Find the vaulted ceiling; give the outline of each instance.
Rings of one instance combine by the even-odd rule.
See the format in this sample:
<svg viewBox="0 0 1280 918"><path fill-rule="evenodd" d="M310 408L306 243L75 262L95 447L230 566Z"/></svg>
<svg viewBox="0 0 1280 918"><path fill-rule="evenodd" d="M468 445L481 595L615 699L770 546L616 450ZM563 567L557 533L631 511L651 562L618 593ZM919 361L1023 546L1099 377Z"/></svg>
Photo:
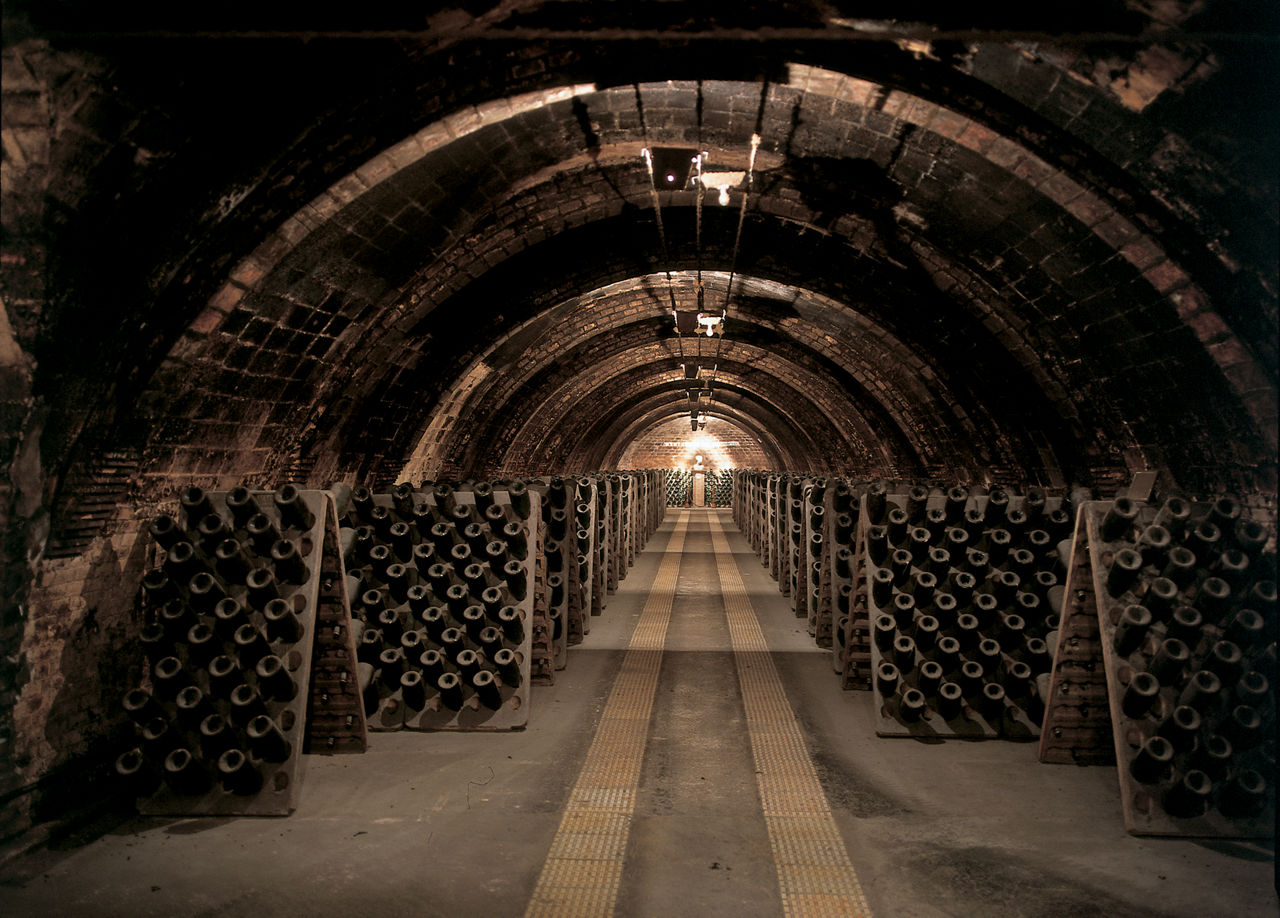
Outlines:
<svg viewBox="0 0 1280 918"><path fill-rule="evenodd" d="M794 469L878 476L959 475L1056 483L1118 481L1138 467L1164 468L1186 488L1275 486L1277 281L1276 27L1225 3L1088 3L1000 18L948 4L741 3L703 18L695 4L465 3L432 14L313 14L309 21L263 21L261 11L169 12L170 20L127 20L128 12L66 1L6 7L3 297L40 417L14 417L14 430L39 433L48 494L98 455L129 452L140 486L193 479L215 484L488 476L599 468L616 462L632 439L688 412L682 362L716 368L708 428L725 419ZM676 158L705 150L705 170L751 172L724 207L686 181L651 183L643 150ZM699 282L708 308L728 310L723 338L677 336L671 309L697 309Z"/></svg>

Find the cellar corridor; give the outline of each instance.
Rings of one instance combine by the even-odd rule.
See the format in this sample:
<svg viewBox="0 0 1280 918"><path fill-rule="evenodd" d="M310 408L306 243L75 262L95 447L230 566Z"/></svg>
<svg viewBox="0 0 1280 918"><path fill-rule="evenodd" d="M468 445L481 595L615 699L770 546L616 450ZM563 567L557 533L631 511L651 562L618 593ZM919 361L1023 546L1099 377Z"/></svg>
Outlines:
<svg viewBox="0 0 1280 918"><path fill-rule="evenodd" d="M1275 915L1272 851L1256 843L1132 837L1123 828L1115 768L1042 765L1033 743L876 739L872 693L837 691L829 652L817 647L724 510L671 510L554 685L535 687L527 729L492 733L372 733L366 755L304 756L298 807L290 818L136 818L92 830L8 864L0 884L0 912L8 916L467 915L584 915L616 893L615 914L623 916L851 914L886 916L1197 916L1230 913L1239 917ZM806 895L818 875L824 896Z"/></svg>

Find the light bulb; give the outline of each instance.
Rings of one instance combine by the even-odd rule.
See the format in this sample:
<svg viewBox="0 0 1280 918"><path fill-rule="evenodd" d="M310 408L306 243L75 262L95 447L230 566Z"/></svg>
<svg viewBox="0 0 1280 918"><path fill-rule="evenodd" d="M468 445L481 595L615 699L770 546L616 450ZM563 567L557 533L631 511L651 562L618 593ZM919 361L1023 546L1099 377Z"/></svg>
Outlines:
<svg viewBox="0 0 1280 918"><path fill-rule="evenodd" d="M719 196L718 201L721 206L726 206L730 203L729 188L727 185L719 187Z"/></svg>

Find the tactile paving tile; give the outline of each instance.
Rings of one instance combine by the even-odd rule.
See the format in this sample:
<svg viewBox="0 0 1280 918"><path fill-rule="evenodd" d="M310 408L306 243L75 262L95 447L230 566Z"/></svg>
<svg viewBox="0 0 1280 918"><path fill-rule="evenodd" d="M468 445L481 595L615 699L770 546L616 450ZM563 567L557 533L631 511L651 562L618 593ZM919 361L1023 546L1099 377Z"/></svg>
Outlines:
<svg viewBox="0 0 1280 918"><path fill-rule="evenodd" d="M782 686L717 515L710 515L712 539L746 713L746 718L764 814L777 871L785 916L871 917L863 891L847 853Z"/></svg>
<svg viewBox="0 0 1280 918"><path fill-rule="evenodd" d="M688 521L687 514L677 521L618 675L601 716L601 720L525 914L563 918L612 915L615 906L634 807L667 628L674 599Z"/></svg>

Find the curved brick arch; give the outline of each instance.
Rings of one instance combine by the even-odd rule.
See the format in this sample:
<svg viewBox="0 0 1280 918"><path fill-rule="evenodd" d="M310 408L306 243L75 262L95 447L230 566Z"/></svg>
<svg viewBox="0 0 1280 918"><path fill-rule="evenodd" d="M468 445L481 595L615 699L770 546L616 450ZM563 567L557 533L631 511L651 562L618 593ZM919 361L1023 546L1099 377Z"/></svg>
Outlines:
<svg viewBox="0 0 1280 918"><path fill-rule="evenodd" d="M437 292L431 296L424 295L422 282L404 284L409 299L406 308L390 313L398 318L390 325L378 317L387 312L365 306L360 313L369 315L364 325L366 333L334 336L330 348L347 338L352 343L344 350L339 346L337 355L326 357L328 366L344 363L370 367L383 366L382 375L372 374L364 384L357 378L354 393L343 376L316 370L307 378L293 380L295 390L300 398L306 399L309 391L312 407L310 411L311 423L316 435L328 436L328 440L316 440L313 435L308 446L305 428L298 442L302 454L319 451L328 453L331 463L337 455L336 466L325 470L337 472L347 460L340 458L344 453L354 458L356 449L368 450L369 444L389 457L406 454L410 449L404 431L383 437L380 443L368 444L343 443L333 439L332 420L335 414L345 413L348 420L337 419L346 429L341 435L349 439L356 430L363 432L368 429L370 416L381 421L380 427L387 429L386 421L412 411L420 395L414 388L396 384L396 378L414 375L414 361L422 361L436 369L442 365L428 344L424 349L421 341L423 334L448 334L451 327L448 305L473 286L474 282L460 287L448 278L470 278L472 271L467 268L467 247L474 249L472 256L489 269L486 276L496 267L484 253L486 244L490 252L499 247L503 263L513 258L501 234L487 233L475 243L463 238L451 253L450 273L438 276L430 275ZM876 220L884 221L887 211L879 210L887 201L875 200L872 193L870 216L858 214L859 200L854 200L835 216L822 214L806 201L803 177L780 175L769 189L763 179L759 202L759 217L752 217L755 222L773 220L775 227L773 232L761 232L747 237L767 239L770 248L775 248L773 237L778 228L791 223L799 227L802 233L817 230L821 237L839 239L847 236L856 249L868 257L864 260L881 273L885 272L884 263L905 253L913 254L910 238L904 229L900 234L897 222L890 228L876 226ZM361 257L374 267L388 261L387 251L394 251L396 243L387 241L387 226L395 226L395 222L380 218L369 221L379 213L375 206L378 198L395 197L389 193L395 181L410 182L414 177L414 170L430 159L431 154L424 154L411 165L384 176L372 167L364 173L376 184L361 196L354 199L338 213L333 222L307 235L304 241L314 245L326 242L340 253L347 247L346 264L358 264ZM569 227L576 220L592 221L586 225L602 222L594 217L636 207L635 201L642 201L644 197L643 175L638 173L633 163L629 170L620 164L615 175L611 176L603 162L609 158L604 154L623 145L620 138L613 148L603 148L602 161L592 165L592 174L596 183L610 187L614 197L603 196L595 199L596 214L592 214L590 202L567 212L560 223ZM1024 336L1017 331L1019 320L1008 307L1000 308L998 298L990 296L989 291L982 291L969 309L970 315L982 315L985 323L1002 314L1004 318L997 321L1003 337L999 348L985 347L992 355L1007 354L1009 362L1020 365L1024 371L1030 370L1033 377L1040 376L1042 390L1053 392L1053 381L1044 373L1035 371L1041 365L1040 350L1029 345ZM994 428L994 423L982 424L975 420L991 404L989 417L1008 413L1008 406L999 404L999 399L1009 397L1008 392L1026 392L1026 386L988 386L970 395L964 403L951 405L950 417L972 437L978 427ZM1008 435L996 435L996 440L1002 444L1000 452L1009 457L1004 464L1015 465L1036 452L1051 454L1062 451L1051 446L1046 449L1043 437L1040 442L1029 441L1018 447L1013 447L1013 441L1000 439ZM555 187L562 196L566 190L544 175L541 181L532 179L523 186L516 184L511 200L512 206L524 196L531 196L534 201L548 189ZM483 141L486 133L500 129L511 131L517 129L514 123L529 115L515 114L501 121L481 128L469 136ZM1012 432L1024 428L1036 411L1029 405L1019 409L1006 425ZM924 149L924 140L904 138L895 153L898 163L907 161L913 145ZM954 304L956 299L939 297L937 290L926 289L918 278L914 283L916 299L945 299L947 304ZM936 264L930 266L938 274L949 279L963 272L963 266L953 266L944 259L941 271ZM529 235L529 229L518 230L518 219L506 233L513 240L524 240L523 245L535 237ZM886 398L891 399L896 396L901 404L910 404L914 401L898 391L896 387L885 387ZM910 117L903 117L899 123L922 129L922 117L917 113ZM537 212L548 213L558 206L552 196L541 202ZM367 330L372 323L392 329L392 334L368 335ZM415 204L408 207L398 203L397 217L408 211L412 214L423 212L423 208ZM556 101L538 111L545 112L558 106L563 108L584 97L578 97L571 100ZM344 282L348 288L359 283L361 271L346 276ZM879 235L863 240L862 249L857 249L859 234L867 232L868 228ZM953 370L955 380L963 382L961 389L972 387L972 382ZM439 156L449 152L456 160L457 151L448 150L455 144L449 144L436 151ZM296 255L283 259L283 264L290 270L294 270ZM1071 366L1071 360L1065 355L1054 362L1060 367ZM389 351L402 355L389 363L381 356ZM428 310L427 303L438 302L441 295L446 296L444 304ZM952 144L957 156L969 149L961 144ZM263 294L263 308L279 299ZM552 169L551 178L568 174L557 166ZM407 239L411 235L405 229L391 235ZM689 200L682 201L674 199L668 204L673 207L682 203L687 207ZM675 225L678 208L671 213L673 230L680 229ZM391 264L411 264L398 258L389 258ZM804 95L796 96L800 111L804 106ZM449 289L459 289L459 294L449 298L446 294ZM324 271L334 270L328 259L324 259ZM730 126L725 131L726 137L734 131L742 128ZM343 398L350 399L350 408L342 408ZM955 334L953 328L937 337L945 337ZM585 99L593 100L602 94L586 94ZM512 218L523 211L513 207L511 211ZM1105 425L1108 429L1123 426L1113 422ZM856 108L855 102L845 101L846 108ZM494 220L502 220L500 207L494 216ZM886 239L893 241L888 250L883 250ZM556 230L553 223L549 228L544 224L543 232ZM271 288L270 278L264 278L264 287ZM246 331L254 326L251 319L245 326ZM570 157L570 172L577 168ZM1095 400L1099 404L1108 404L1109 400ZM691 90L687 87L681 91L687 96ZM484 328L481 334L488 334L492 328ZM625 181L630 181L630 191L626 190ZM1078 383L1074 388L1078 390L1086 387ZM939 307L938 314L944 314L946 310ZM842 90L837 88L834 95L839 96ZM365 215L363 225L360 221L361 213ZM340 382L342 386L341 392L336 388ZM678 102L671 107L679 110ZM933 112L929 123L937 116ZM451 311L455 314L461 310L456 308ZM1054 425L1045 425L1051 431ZM395 395L396 390L405 395ZM333 232L344 227L345 231Z"/></svg>
<svg viewBox="0 0 1280 918"><path fill-rule="evenodd" d="M458 417L468 417L470 426L485 426L487 418L508 416L508 403L542 404L551 395L546 389L572 379L585 388L599 385L581 376L583 364L600 371L603 359L591 343L604 336L609 344L620 346L619 328L642 319L646 299L652 312L662 316L668 290L666 278L651 276L619 282L571 299L553 308L564 320L523 327L492 346L491 353L536 338L502 373L482 376L471 371L443 400L452 407L442 422L432 423L411 460L414 475L432 460L423 455L424 447L440 455L449 455L448 436ZM746 323L761 325L779 339L787 338L812 350L828 362L821 375L840 379L841 391L858 406L861 415L879 417L881 430L893 426L896 418L910 419L941 400L905 371L920 366L920 359L885 330L832 301L812 292L747 276L736 278L729 323L731 342ZM670 291L680 308L695 308L694 274L676 271ZM722 300L727 276L718 271L703 274L708 302ZM767 299L781 305L771 314L751 303ZM522 389L534 375L549 377L537 388ZM841 415L843 398L824 407L830 414ZM703 343L701 338L685 343L690 350ZM654 332L646 328L641 334L648 341ZM902 429L898 436L909 440L909 433ZM575 353L586 349L586 358Z"/></svg>
<svg viewBox="0 0 1280 918"><path fill-rule="evenodd" d="M630 412L643 405L646 411L657 409L687 413L687 402L681 404L681 390L672 384L665 388L660 384L675 374L647 363L622 376L617 389L592 389L581 399L539 406L506 445L504 462L521 461L532 462L554 455L562 461L573 461L573 454L581 442L605 449L615 441ZM852 451L849 438L836 428L815 402L775 373L761 373L755 381L748 376L745 385L736 383L732 371L721 397L735 396L740 415L757 418L777 429L772 437L806 445L804 452L843 456ZM765 378L770 384L766 390L758 379Z"/></svg>
<svg viewBox="0 0 1280 918"><path fill-rule="evenodd" d="M452 456L448 424L433 425L422 440L410 463L409 477L432 477L432 463L452 462L465 469L475 463L477 451L486 451L490 440L511 441L510 434L484 432L491 418L504 427L511 423L514 405L544 405L576 389L598 389L626 366L614 353L631 348L629 362L644 364L660 359L669 365L669 372L679 377L675 342L668 339L664 349L639 352L634 349L663 334L669 318L648 318L624 310L612 322L630 321L625 325L610 324L597 302L591 311L591 333L574 344L561 342L552 330L539 334L539 348L547 354L533 369L520 372L518 365L505 368L502 374L488 377L496 383L487 387L484 380L471 385L466 401L459 402L448 416L469 418L464 435L472 444L469 459ZM858 379L846 374L839 363L820 352L804 360L809 375L797 376L793 368L793 389L821 399L823 412L855 430L862 441L888 439L896 452L911 453L938 449L917 443L914 447L904 446L911 438L907 431L895 428L894 413L878 404ZM735 312L730 338L716 345L724 349L726 366L740 360L734 348L753 341L755 350L750 358L757 369L767 368L775 350L795 347L785 343L786 331L770 327L753 334L751 319ZM847 406L857 406L859 413L849 416ZM866 419L876 420L874 431L867 426ZM691 353L694 344L685 342Z"/></svg>
<svg viewBox="0 0 1280 918"><path fill-rule="evenodd" d="M805 430L794 425L792 419L780 414L772 414L769 406L753 403L753 396L748 392L727 388L720 395L711 410L718 416L729 418L749 431L765 446L767 452L778 457L781 463L777 468L799 468L807 464L812 446ZM645 430L659 421L655 420L658 416L667 417L674 408L671 402L659 396L651 395L628 409L617 414L613 420L613 433L611 437L586 443L581 453L588 465L608 468L616 464L629 444ZM687 423L689 419L686 413L679 418Z"/></svg>
<svg viewBox="0 0 1280 918"><path fill-rule="evenodd" d="M724 342L716 384L736 384L757 392L776 404L815 405L832 426L837 438L833 444L854 439L866 442L885 442L890 452L917 456L922 448L905 433L893 428L893 418L879 414L874 403L864 405L843 381L838 367L823 363L767 333L761 338L746 335L747 329L740 329L740 339ZM664 354L662 350L633 350L598 362L591 373L575 376L572 388L553 379L542 389L530 389L513 397L513 404L538 404L537 414L574 404L573 392L579 390L602 394L606 401L613 389L620 395L654 387L682 395L686 384L682 381L677 356ZM786 387L785 398L775 397L771 392L774 381ZM497 412L499 432L511 426L505 414ZM519 442L515 433L505 435L490 434L508 442ZM608 342L621 347L626 341L609 335ZM536 422L536 413L522 423L525 428ZM642 334L647 323L638 323L637 333ZM668 340L666 353L675 350ZM634 371L624 376L629 364ZM485 434L476 437L483 443Z"/></svg>
<svg viewBox="0 0 1280 918"><path fill-rule="evenodd" d="M763 442L772 446L768 451L782 457L786 468L809 470L821 452L814 449L814 435L787 417L772 417L753 404L749 394L734 392L715 404L708 415L707 428L712 430L719 419L727 419L751 431ZM600 423L577 439L577 452L590 467L611 467L616 465L626 445L647 428L667 420L688 420L687 413L683 414L668 401L651 396L631 405L612 420L612 426L616 432L604 437L592 437Z"/></svg>
<svg viewBox="0 0 1280 918"><path fill-rule="evenodd" d="M831 448L830 440L839 437L812 404L791 404L785 408L778 405L778 399L786 399L787 391L780 385L767 396L760 395L755 387L749 389L730 384L718 390L717 397L707 409L709 417L717 412L730 411L744 423L750 423L754 430L767 432L758 434L774 444L790 443L789 453L816 456L824 453L837 456L844 454L845 447ZM688 406L674 392L654 387L629 397L615 398L611 401L614 410L610 415L592 414L590 426L579 432L572 427L571 418L563 418L538 440L527 441L526 449L533 455L546 451L540 444L562 442L570 456L587 449L596 455L617 456L626 445L626 437L635 433L627 430L646 418L657 416L682 416L688 419Z"/></svg>
<svg viewBox="0 0 1280 918"><path fill-rule="evenodd" d="M883 436L862 418L849 418L847 408L841 402L842 390L777 358L771 351L741 343L725 350L714 390L716 400L731 391L747 393L762 407L769 406L774 416L793 418L825 429L827 437L812 442L809 448L838 456L852 453L851 443L864 444L863 451L885 452L909 463L918 455L904 439ZM579 404L591 404L608 416L609 405L621 417L630 403L641 397L655 397L674 403L684 398L685 389L675 362L664 364L644 363L611 379L609 385L588 387L591 394L579 402L573 399L544 402L510 438L508 453L518 452L529 437L545 436L565 422ZM827 407L839 405L841 416L834 417ZM597 437L611 436L602 430Z"/></svg>
<svg viewBox="0 0 1280 918"><path fill-rule="evenodd" d="M1033 175L1047 190L1046 194L1051 198L1055 195L1066 198L1067 203L1078 201L1083 197L1083 202L1076 207L1077 211L1087 206L1096 208L1097 201L1084 195L1079 186L1069 183L1066 192L1058 185L1051 184L1042 169L1040 173L1035 173L1034 169L1039 169L1045 164L1033 157L1023 157L1016 162L1028 176ZM922 128L926 121L931 123L940 117L936 111L926 110L918 106L914 108L907 106L908 114L903 116L902 123L917 128ZM868 91L865 85L852 83L846 79L832 91L836 97L841 95L857 97L866 95ZM967 122L961 122L957 128L956 123L939 121L940 136L945 136L948 131L963 140L968 134ZM1010 351L1025 361L1028 355L1036 352L1035 348L1031 347L1024 341L1018 341L1015 333ZM1139 258L1145 259L1150 258L1150 252L1140 255L1137 250L1131 246L1126 257L1131 264L1137 266ZM1013 329L1018 323L1006 320L1002 324L1005 329ZM824 79L830 76L811 73L805 79L817 80L820 75ZM1108 224L1104 218L1094 222L1094 227L1101 227ZM970 146L981 146L977 139L970 138ZM769 202L765 200L761 203L762 210L769 206ZM901 99L896 104L900 109L905 105ZM1097 228L1095 235L1103 235L1104 231ZM1118 224L1127 233L1128 229L1126 224ZM962 142L955 147L967 149ZM996 145L992 144L989 149L996 149ZM1062 359L1061 365L1069 362ZM1009 152L1001 148L1006 156ZM990 136L983 139L990 142Z"/></svg>
<svg viewBox="0 0 1280 918"><path fill-rule="evenodd" d="M806 461L802 441L787 443L777 441L775 431L781 428L764 428L754 426L753 415L744 414L736 405L721 404L709 418L705 430L715 433L723 422L737 426L749 432L760 444L772 468L804 468ZM602 444L593 444L579 454L592 468L618 468L625 453L624 444L633 445L648 431L668 423L686 431L687 417L669 414L669 409L656 408L639 415L627 427L623 435L618 437L611 449L605 450Z"/></svg>
<svg viewBox="0 0 1280 918"><path fill-rule="evenodd" d="M728 148L752 127L765 73L773 86L763 129L799 160L841 159L860 148L912 194L900 215L905 242L950 290L965 290L965 275L992 274L998 291L963 291L1004 349L1039 381L1061 416L1090 405L1067 439L1114 441L1111 453L1084 455L1083 466L1116 465L1125 450L1148 461L1192 467L1206 443L1225 436L1242 442L1235 467L1249 467L1275 451L1275 297L1229 277L1272 276L1249 265L1243 275L1226 236L1198 216L1194 200L1230 201L1237 177L1226 172L1218 190L1196 186L1172 156L1124 159L1123 141L1138 129L1146 152L1163 139L1158 126L1062 74L1060 61L992 42L974 45L960 63L873 42L852 62L828 46L783 41L720 57L704 83L645 83L681 69L680 55L657 41L642 59L628 59L625 78L577 48L557 56L544 45L520 53L521 61L552 55L555 64L531 69L469 46L448 64L426 52L396 59L396 90L360 109L329 101L323 118L243 192L228 196L223 212L191 221L192 228L220 227L180 258L161 259L150 322L161 333L121 352L120 394L125 405L149 377L135 425L158 431L146 444L148 474L277 479L296 463L346 475L375 467L354 462L349 417L386 422L397 405L383 398L408 368L374 379L363 396L349 397L337 369L291 366L311 359L340 365L353 355L341 345L381 289L377 270L354 270L328 291L352 302L334 303L262 282L278 269L297 274L296 251L313 236L331 234L344 257L366 249L366 266L385 269L389 224L414 218L413 207L382 215L378 191L428 157L464 166L468 139L493 152L497 133L530 150L529 163L505 158L495 174L523 176L494 208L531 206L523 192L608 149L634 144L638 127L627 106L610 106L605 85L644 84L652 93L653 139L683 140L695 126ZM971 208L987 251L964 264L928 217L966 211L967 202L998 200L1015 184L1055 210L1009 232L1004 252L990 235L1003 225L981 207ZM765 211L819 233L863 233L854 215L817 214L792 187L780 189ZM1070 221L1125 265L1107 280L1077 269L1091 259L1053 244L1055 226ZM441 276L472 277L495 265L495 250L465 251L470 214L440 239L460 247ZM269 238L239 262L199 316L191 309L248 240ZM1143 410L1151 402L1178 406L1191 417L1190 437L1161 434L1177 412ZM360 80L334 80L323 84L334 100L362 98ZM1106 354L1094 373L1095 355L1118 335L1136 342L1127 358ZM210 404L230 399L247 422L208 417ZM963 187L972 177L975 193L944 201L929 182ZM387 451L376 467L394 466L403 435L371 444ZM506 254L547 229L513 233L497 246ZM704 123L692 125L688 96L703 94ZM183 387L192 369L207 372L206 386ZM231 388L220 381L249 369L249 384ZM184 335L154 376L161 347ZM799 114L798 131L778 130L785 114ZM564 187L579 198L609 185ZM1039 432L1024 446L1054 452ZM156 404L176 386L178 408ZM289 63L300 70L317 59L303 53ZM1038 96L1018 81L1037 74ZM234 446L210 457L206 443ZM300 165L280 182L291 156ZM307 419L300 432L288 429L298 416ZM565 212L567 226L588 218ZM259 298L247 316L237 306Z"/></svg>
<svg viewBox="0 0 1280 918"><path fill-rule="evenodd" d="M791 468L801 461L793 448L784 442L777 441L772 429L756 426L754 419L744 415L731 406L725 406L719 412L717 417L743 429L756 439L767 458L768 468ZM624 433L609 450L595 448L582 455L597 459L594 466L602 468L611 468L619 466L628 450L642 439L649 432L665 424L671 424L684 431L687 417L675 417L662 421L643 416L630 423ZM714 433L719 427L713 428L707 427Z"/></svg>
<svg viewBox="0 0 1280 918"><path fill-rule="evenodd" d="M623 376L618 392L590 393L577 410L555 411L548 409L543 420L528 431L521 449L509 444L504 451L507 463L545 461L546 444L554 444L576 463L596 467L603 459L586 457L616 456L625 445L626 434L653 412L688 414L688 406L681 390L667 382L674 373L663 374L661 366L639 366ZM824 452L823 440L812 431L820 428L829 440L836 441L840 436L815 406L777 380L773 381L769 392L762 394L759 384L739 385L731 374L724 386L718 386L712 408L732 410L740 422L750 427L760 438L773 444L776 451L801 462L810 461L806 457Z"/></svg>
<svg viewBox="0 0 1280 918"><path fill-rule="evenodd" d="M474 305L480 305L487 300L502 299L503 292L509 289L509 284L499 281L492 285L492 293L487 293L488 288L482 284L475 297L465 300L457 309L458 314L471 314L472 310L465 308ZM794 258L795 263L800 266L792 272L803 274L807 272L811 265L816 269L814 262L819 260L810 246L793 246L788 251ZM566 240L562 248L575 260L583 253L583 246L591 243L590 239L584 240L580 237ZM819 251L820 258L828 265L839 264L839 251L827 249ZM968 413L977 414L982 410L981 401L972 395L968 399ZM552 260L539 250L539 262L545 263ZM792 275L782 274L783 279L792 280ZM587 256L586 261L594 263L595 259ZM570 269L564 271L565 276L570 276ZM607 261L607 254L602 254L602 258ZM521 274L526 266L521 264ZM584 285L590 290L589 283ZM415 387L416 392L422 387ZM486 334L492 330L485 329ZM459 366L458 373L463 372ZM562 266L556 265L557 270ZM998 358L998 354L992 356Z"/></svg>

